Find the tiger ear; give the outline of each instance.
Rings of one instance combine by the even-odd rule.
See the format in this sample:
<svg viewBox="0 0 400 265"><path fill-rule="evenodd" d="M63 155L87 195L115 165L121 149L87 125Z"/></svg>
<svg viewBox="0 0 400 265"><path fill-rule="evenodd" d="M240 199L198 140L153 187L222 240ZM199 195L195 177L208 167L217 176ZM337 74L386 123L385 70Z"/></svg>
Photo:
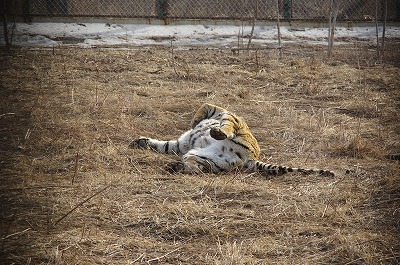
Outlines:
<svg viewBox="0 0 400 265"><path fill-rule="evenodd" d="M192 129L196 127L200 122L206 118L207 110L206 112L207 105L205 104L203 104L196 112L193 118L191 123L191 127Z"/></svg>
<svg viewBox="0 0 400 265"><path fill-rule="evenodd" d="M191 123L191 127L192 129L196 127L202 120L203 119L195 118L194 118Z"/></svg>

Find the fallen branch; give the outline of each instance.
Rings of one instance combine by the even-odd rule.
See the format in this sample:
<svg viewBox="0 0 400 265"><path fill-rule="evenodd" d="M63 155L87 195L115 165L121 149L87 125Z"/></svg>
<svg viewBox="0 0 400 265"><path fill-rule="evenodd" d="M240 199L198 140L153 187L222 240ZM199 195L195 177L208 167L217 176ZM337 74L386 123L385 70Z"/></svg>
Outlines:
<svg viewBox="0 0 400 265"><path fill-rule="evenodd" d="M148 260L147 263L149 263L153 261L158 261L167 256L168 255L169 255L183 248L181 247L178 248L173 250L161 256Z"/></svg>
<svg viewBox="0 0 400 265"><path fill-rule="evenodd" d="M170 43L171 51L171 55L173 67L173 69L178 78L180 78L181 77L176 68L175 58L174 53L173 44L173 40L171 39Z"/></svg>
<svg viewBox="0 0 400 265"><path fill-rule="evenodd" d="M247 47L247 49L249 49L251 44L252 39L254 34L254 30L256 21L256 17L258 16L258 0L256 0L255 5L255 7L252 19L252 27L248 42Z"/></svg>
<svg viewBox="0 0 400 265"><path fill-rule="evenodd" d="M4 116L11 115L15 115L15 113L10 113L12 112L8 113L0 114L0 118Z"/></svg>
<svg viewBox="0 0 400 265"><path fill-rule="evenodd" d="M66 217L74 211L85 203L89 201L89 200L103 192L107 189L111 187L112 185L113 184L109 184L89 197L79 203L73 208L56 221L53 225L54 226L55 226Z"/></svg>
<svg viewBox="0 0 400 265"><path fill-rule="evenodd" d="M11 237L22 234L32 229L30 228L28 228L22 231L13 233L6 236L0 239L3 240L4 240Z"/></svg>
<svg viewBox="0 0 400 265"><path fill-rule="evenodd" d="M75 162L74 173L71 181L71 185L73 185L76 177L77 176L78 166L79 153L77 151L75 158Z"/></svg>

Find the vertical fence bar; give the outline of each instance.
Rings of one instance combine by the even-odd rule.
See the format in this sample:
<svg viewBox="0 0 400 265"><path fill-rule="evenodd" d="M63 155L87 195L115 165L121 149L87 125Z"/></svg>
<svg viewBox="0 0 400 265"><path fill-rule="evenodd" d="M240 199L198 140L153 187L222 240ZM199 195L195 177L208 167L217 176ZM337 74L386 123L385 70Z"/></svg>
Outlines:
<svg viewBox="0 0 400 265"><path fill-rule="evenodd" d="M8 32L7 12L6 0L4 0L2 1L3 19L3 26L4 36L5 40L6 48L5 47L7 53L10 53L11 51L11 43L9 39Z"/></svg>
<svg viewBox="0 0 400 265"><path fill-rule="evenodd" d="M382 39L382 46L381 55L382 59L383 59L385 51L385 38L386 30L387 14L387 0L384 0L384 9L383 22Z"/></svg>
<svg viewBox="0 0 400 265"><path fill-rule="evenodd" d="M291 2L293 1L289 0L283 0L283 19L285 20L289 20L290 22L291 18Z"/></svg>
<svg viewBox="0 0 400 265"><path fill-rule="evenodd" d="M276 8L277 24L278 38L278 42L279 56L281 59L282 55L281 38L280 25L280 13L279 4L279 0L276 0Z"/></svg>
<svg viewBox="0 0 400 265"><path fill-rule="evenodd" d="M159 19L165 20L169 15L169 5L168 0L159 0L156 2L157 8L156 6L157 11L157 15Z"/></svg>

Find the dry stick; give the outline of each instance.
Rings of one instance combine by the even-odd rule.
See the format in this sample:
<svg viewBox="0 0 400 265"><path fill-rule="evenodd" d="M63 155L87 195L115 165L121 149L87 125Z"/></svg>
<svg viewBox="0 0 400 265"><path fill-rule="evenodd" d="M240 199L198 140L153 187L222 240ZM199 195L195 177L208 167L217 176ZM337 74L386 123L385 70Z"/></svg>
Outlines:
<svg viewBox="0 0 400 265"><path fill-rule="evenodd" d="M255 23L256 19L254 15L253 17L252 22L252 27L248 42L247 47L248 50L250 47L254 32Z"/></svg>
<svg viewBox="0 0 400 265"><path fill-rule="evenodd" d="M74 85L72 82L71 89L71 98L72 104L75 103L74 98L74 92L75 88L74 90Z"/></svg>
<svg viewBox="0 0 400 265"><path fill-rule="evenodd" d="M258 0L255 0L255 4L256 6L253 14L252 23L252 27L248 42L247 49L251 48L250 47L254 32L255 25L257 14L258 16Z"/></svg>
<svg viewBox="0 0 400 265"><path fill-rule="evenodd" d="M237 40L237 50L239 55L241 49L244 49L240 47L240 28L239 30Z"/></svg>
<svg viewBox="0 0 400 265"><path fill-rule="evenodd" d="M98 105L98 86L96 81L95 86L95 107L99 106ZM97 76L97 80L99 80L99 72L97 62L96 63L96 68Z"/></svg>
<svg viewBox="0 0 400 265"><path fill-rule="evenodd" d="M378 0L375 0L375 21L376 37L376 55L378 61L379 58L379 37L378 20Z"/></svg>
<svg viewBox="0 0 400 265"><path fill-rule="evenodd" d="M172 39L171 40L171 50L172 62L174 71L178 78L180 78L180 76L176 69L175 62L174 53Z"/></svg>
<svg viewBox="0 0 400 265"><path fill-rule="evenodd" d="M16 27L16 22L15 17L13 18L14 22L13 20L13 25L11 29L11 34L9 40L10 45L12 46L14 34Z"/></svg>
<svg viewBox="0 0 400 265"><path fill-rule="evenodd" d="M330 57L331 38L331 29L332 21L332 17L333 1L335 0L330 0L329 10L328 25L328 57Z"/></svg>
<svg viewBox="0 0 400 265"><path fill-rule="evenodd" d="M241 36L241 43L240 43L242 48L243 46L244 48L244 22L242 21L241 27L242 25Z"/></svg>
<svg viewBox="0 0 400 265"><path fill-rule="evenodd" d="M65 185L60 185L62 186L56 185L38 185L36 186L32 186L17 188L9 188L8 191L21 191L35 189L63 189L72 188L76 188L75 186Z"/></svg>
<svg viewBox="0 0 400 265"><path fill-rule="evenodd" d="M383 23L382 40L381 54L382 60L383 60L385 49L385 36L386 28L387 12L387 0L384 0L384 19Z"/></svg>
<svg viewBox="0 0 400 265"><path fill-rule="evenodd" d="M16 218L16 213L15 215L16 210L14 208L14 213L9 216L12 218L8 223L6 226L3 222L2 230L3 229L4 230L4 234L8 234L10 230L13 223L15 222ZM7 238L6 236L4 239L3 237L0 245L0 253L4 253L5 245L6 241L4 240L2 240ZM28 224L30 224L29 221Z"/></svg>
<svg viewBox="0 0 400 265"><path fill-rule="evenodd" d="M95 87L95 106L99 105L98 104L98 87L96 82Z"/></svg>
<svg viewBox="0 0 400 265"><path fill-rule="evenodd" d="M54 223L53 227L55 226L66 217L74 211L79 207L83 205L83 204L87 202L94 197L105 191L105 190L109 188L114 184L109 184L89 197L79 203L73 208L65 214Z"/></svg>
<svg viewBox="0 0 400 265"><path fill-rule="evenodd" d="M331 41L330 53L332 56L333 44L335 37L336 22L338 13L339 13L339 4L335 2L335 9L333 15L332 27L331 31L332 29L331 36Z"/></svg>
<svg viewBox="0 0 400 265"><path fill-rule="evenodd" d="M144 257L144 253L142 253L139 257L132 261L132 263L134 263L138 261Z"/></svg>
<svg viewBox="0 0 400 265"><path fill-rule="evenodd" d="M249 48L232 48L231 51L233 52L241 50L253 50L257 51L259 50L263 50L276 49L273 47L251 47Z"/></svg>
<svg viewBox="0 0 400 265"><path fill-rule="evenodd" d="M256 71L258 72L260 68L259 65L259 50L257 49L255 54L256 64Z"/></svg>
<svg viewBox="0 0 400 265"><path fill-rule="evenodd" d="M278 38L278 42L279 56L281 60L282 57L282 52L281 39L280 22L279 4L279 0L276 0L277 16L277 22Z"/></svg>
<svg viewBox="0 0 400 265"><path fill-rule="evenodd" d="M71 185L75 184L74 183L74 181L77 175L78 165L78 160L79 154L77 151L75 158L75 162L74 173L71 181Z"/></svg>
<svg viewBox="0 0 400 265"><path fill-rule="evenodd" d="M11 115L15 115L15 113L10 112L8 113L0 114L0 118L4 116Z"/></svg>
<svg viewBox="0 0 400 265"><path fill-rule="evenodd" d="M149 263L153 261L158 261L170 254L171 254L181 249L182 249L182 247L178 247L180 248L177 248L161 256L151 259L147 260L147 263Z"/></svg>
<svg viewBox="0 0 400 265"><path fill-rule="evenodd" d="M22 234L32 229L33 228L29 228L22 230L23 231L13 233L6 236L2 238L0 238L2 240L18 235Z"/></svg>
<svg viewBox="0 0 400 265"><path fill-rule="evenodd" d="M68 91L68 83L67 72L66 59L64 54L63 59L63 69L64 79L65 87Z"/></svg>
<svg viewBox="0 0 400 265"><path fill-rule="evenodd" d="M331 0L330 10L329 21L328 43L328 57L331 57L332 53L334 40L334 36L336 24L337 16L339 11L339 7L338 2L337 4L335 0ZM333 6L335 7L333 11ZM333 16L332 18L332 14L333 12Z"/></svg>

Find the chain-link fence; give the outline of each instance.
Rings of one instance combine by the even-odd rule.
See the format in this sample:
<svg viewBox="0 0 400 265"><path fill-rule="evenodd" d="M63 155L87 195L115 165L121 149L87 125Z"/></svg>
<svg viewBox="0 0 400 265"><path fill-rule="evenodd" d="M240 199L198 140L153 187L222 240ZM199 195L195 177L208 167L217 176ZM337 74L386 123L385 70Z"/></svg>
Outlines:
<svg viewBox="0 0 400 265"><path fill-rule="evenodd" d="M28 19L35 17L95 17L136 18L179 19L247 19L268 20L277 19L277 6L279 6L280 18L284 20L295 20L326 21L332 9L332 0L278 0L253 0L138 0L57 0L17 0L8 2L8 14ZM337 17L338 21L348 21L383 20L386 9L388 21L400 21L400 0L333 0L338 8Z"/></svg>

